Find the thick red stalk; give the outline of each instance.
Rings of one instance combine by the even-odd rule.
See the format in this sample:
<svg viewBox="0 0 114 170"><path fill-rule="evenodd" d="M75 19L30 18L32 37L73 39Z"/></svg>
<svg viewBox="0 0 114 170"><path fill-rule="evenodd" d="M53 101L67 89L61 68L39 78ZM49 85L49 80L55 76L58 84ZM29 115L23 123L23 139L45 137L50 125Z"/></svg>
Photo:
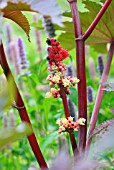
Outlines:
<svg viewBox="0 0 114 170"><path fill-rule="evenodd" d="M7 62L3 46L2 42L0 45L0 63L3 69L5 75L8 80L8 76L10 75L13 84L16 92L16 99L15 97L16 103L16 108L17 108L22 121L24 121L28 123L32 126L27 112L22 98L20 94L17 86L14 79L9 67ZM28 136L28 139L33 152L38 162L41 169L46 168L48 168L43 156L40 149L35 136L34 131L32 134Z"/></svg>
<svg viewBox="0 0 114 170"><path fill-rule="evenodd" d="M86 148L89 149L91 141L91 136L95 127L97 120L100 107L101 101L102 103L102 98L104 93L104 89L103 91L104 86L103 83L107 82L108 76L110 70L112 59L114 52L114 41L113 41L110 46L109 53L108 51L108 56L103 72L101 79L101 85L100 83L99 87L95 103L93 110L92 115L90 122L90 125L88 133L88 137L87 141Z"/></svg>
<svg viewBox="0 0 114 170"><path fill-rule="evenodd" d="M75 39L77 40L76 43L76 49L77 71L77 76L80 81L78 84L78 106L79 118L85 118L87 120L87 105L86 92L86 80L85 63L85 45L83 39L81 38L82 36L82 30L80 21L79 14L77 6L76 0L68 0L68 1L70 4L71 9L72 13L73 22L74 26ZM87 121L86 120L86 124L84 126L80 126L79 131L79 138L78 142L79 152L83 152L85 148L86 142L87 125Z"/></svg>
<svg viewBox="0 0 114 170"><path fill-rule="evenodd" d="M94 20L85 33L84 32L83 39L86 40L88 38L95 28L98 23L105 12L112 1L113 0L106 0L106 1L101 9Z"/></svg>
<svg viewBox="0 0 114 170"><path fill-rule="evenodd" d="M68 106L66 94L63 87L61 86L60 88L62 99L63 104L64 108L64 110L66 118L70 117L70 114ZM76 142L75 137L73 133L71 134L70 132L69 136L70 134L70 139L72 147L73 152L75 157L78 155L78 151Z"/></svg>

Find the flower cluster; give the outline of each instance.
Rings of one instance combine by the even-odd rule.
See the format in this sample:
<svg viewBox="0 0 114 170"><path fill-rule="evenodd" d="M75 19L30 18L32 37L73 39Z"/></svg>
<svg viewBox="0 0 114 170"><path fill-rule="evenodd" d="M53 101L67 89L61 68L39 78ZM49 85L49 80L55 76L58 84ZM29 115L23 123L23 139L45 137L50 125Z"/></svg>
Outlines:
<svg viewBox="0 0 114 170"><path fill-rule="evenodd" d="M51 88L50 92L47 92L45 97L48 98L52 97L57 98L61 97L60 96L60 89L56 90L55 88Z"/></svg>
<svg viewBox="0 0 114 170"><path fill-rule="evenodd" d="M62 118L57 120L56 122L59 126L58 134L59 132L59 134L63 132L67 132L72 133L74 131L78 131L79 125L85 125L86 118L85 120L85 118L81 118L79 119L75 122L73 121L73 117L69 116L71 117L66 118Z"/></svg>
<svg viewBox="0 0 114 170"><path fill-rule="evenodd" d="M63 60L69 57L68 51L62 48L61 47L59 42L52 38L48 39L47 39L47 43L50 47L49 46L47 50L48 52L48 58L47 56L48 63L49 67L48 65L48 70L52 71L51 72L51 73L52 74L48 75L47 80L51 81L50 82L50 86L54 85L54 86L59 89L52 88L52 90L46 94L46 97L52 97L52 96L56 98L56 97L60 97L61 96L60 93L60 86L63 86L66 93L66 94L70 94L69 87L73 86L79 82L79 79L75 78L77 77L70 76L66 76L64 75L64 71L66 71L66 67L65 64L62 63Z"/></svg>

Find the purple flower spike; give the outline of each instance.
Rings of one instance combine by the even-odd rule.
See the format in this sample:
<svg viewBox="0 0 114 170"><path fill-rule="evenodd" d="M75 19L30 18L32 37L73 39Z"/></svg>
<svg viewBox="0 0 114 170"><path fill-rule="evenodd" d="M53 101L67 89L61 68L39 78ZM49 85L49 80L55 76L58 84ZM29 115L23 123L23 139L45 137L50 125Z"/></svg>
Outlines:
<svg viewBox="0 0 114 170"><path fill-rule="evenodd" d="M52 19L51 18L47 16L43 16L44 30L45 28L46 33L47 33L49 38L55 37L56 36L54 26L52 22Z"/></svg>
<svg viewBox="0 0 114 170"><path fill-rule="evenodd" d="M101 78L103 72L104 66L103 58L100 54L100 56L98 56L98 70Z"/></svg>
<svg viewBox="0 0 114 170"><path fill-rule="evenodd" d="M18 38L18 43L19 55L20 59L21 69L27 69L29 65L28 66L28 61L27 61L25 53L24 48L23 42L21 38Z"/></svg>
<svg viewBox="0 0 114 170"><path fill-rule="evenodd" d="M10 25L6 25L6 28L7 40L8 45L12 40L12 35L11 37L12 29Z"/></svg>
<svg viewBox="0 0 114 170"><path fill-rule="evenodd" d="M92 87L88 86L87 89L87 95L88 101L89 103L93 102L93 91Z"/></svg>

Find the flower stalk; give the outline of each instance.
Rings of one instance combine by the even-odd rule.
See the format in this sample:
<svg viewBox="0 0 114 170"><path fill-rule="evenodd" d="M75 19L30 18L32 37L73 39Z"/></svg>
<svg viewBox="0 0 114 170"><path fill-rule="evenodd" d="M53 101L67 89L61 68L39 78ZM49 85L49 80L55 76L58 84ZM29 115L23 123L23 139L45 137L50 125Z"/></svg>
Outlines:
<svg viewBox="0 0 114 170"><path fill-rule="evenodd" d="M48 53L48 57L47 58L49 67L48 68L51 72L52 73L48 75L47 80L51 81L50 82L50 86L55 86L55 88L51 88L51 91L46 93L46 96L47 98L52 97L57 98L61 97L63 102L64 110L66 118L70 117L70 113L68 107L67 99L66 94L69 94L70 92L69 87L72 86L76 85L79 81L80 80L75 77L70 76L66 76L65 77L64 72L66 69L65 63L64 65L62 62L63 60L69 57L67 50L66 50L61 47L59 42L52 38L48 39L47 38L47 43L50 47L47 48ZM78 153L77 146L74 134L73 133L69 133L73 151L74 155Z"/></svg>
<svg viewBox="0 0 114 170"><path fill-rule="evenodd" d="M62 100L64 109L65 115L66 118L70 117L70 114L68 106L66 94L62 86L61 85L60 89ZM72 148L74 155L74 156L78 155L79 151L78 152L77 144L75 138L74 133L69 133L70 137L70 141L71 141Z"/></svg>

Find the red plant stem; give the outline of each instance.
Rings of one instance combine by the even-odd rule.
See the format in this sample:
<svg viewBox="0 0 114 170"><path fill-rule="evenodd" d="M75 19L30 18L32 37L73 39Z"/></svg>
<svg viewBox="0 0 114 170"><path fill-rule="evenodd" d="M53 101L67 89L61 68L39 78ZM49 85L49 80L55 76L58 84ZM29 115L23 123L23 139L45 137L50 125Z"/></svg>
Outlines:
<svg viewBox="0 0 114 170"><path fill-rule="evenodd" d="M66 94L64 90L64 86L63 88L61 85L60 90L62 98L63 106L64 106L64 110L66 118L70 117L70 114L68 106ZM71 134L70 132L69 136L70 134L70 139L72 147L73 152L75 157L76 157L77 154L78 156L78 151L76 142L75 137L73 133Z"/></svg>
<svg viewBox="0 0 114 170"><path fill-rule="evenodd" d="M22 121L29 123L31 126L32 127L28 114L25 107L24 103L20 94L17 86L14 79L9 67L7 62L4 50L3 44L1 42L0 47L0 63L3 69L5 75L8 80L8 76L10 76L12 80L12 82L14 86L14 88L16 92L16 96L15 98L15 94L14 96L16 101L16 108L17 108ZM32 134L28 136L28 139L31 146L33 152L38 162L41 169L48 168L43 156L40 149L35 136L34 131Z"/></svg>
<svg viewBox="0 0 114 170"><path fill-rule="evenodd" d="M86 90L86 80L85 63L85 45L83 39L81 39L82 35L81 23L80 22L79 14L76 1L74 0L68 0L68 1L70 4L74 26L75 39L77 40L76 43L76 49L77 71L77 76L80 81L78 84L78 106L79 118L85 118L87 120L87 107ZM79 127L79 134L78 132L79 138L78 142L79 152L83 152L85 148L86 142L87 125L87 121L86 121L85 125Z"/></svg>
<svg viewBox="0 0 114 170"><path fill-rule="evenodd" d="M88 38L95 28L98 23L105 12L112 1L113 0L106 0L106 1L99 12L94 20L85 33L84 32L83 39L86 40Z"/></svg>
<svg viewBox="0 0 114 170"><path fill-rule="evenodd" d="M113 40L110 46L109 53L108 51L108 56L103 72L101 79L101 85L100 83L99 87L95 103L93 110L92 115L90 122L90 126L88 132L88 137L87 141L86 148L89 149L92 138L91 135L92 137L92 133L94 129L96 124L99 111L101 102L102 102L102 98L104 93L104 89L103 91L104 86L103 83L107 81L109 72L110 70L112 59L114 52L114 42Z"/></svg>

